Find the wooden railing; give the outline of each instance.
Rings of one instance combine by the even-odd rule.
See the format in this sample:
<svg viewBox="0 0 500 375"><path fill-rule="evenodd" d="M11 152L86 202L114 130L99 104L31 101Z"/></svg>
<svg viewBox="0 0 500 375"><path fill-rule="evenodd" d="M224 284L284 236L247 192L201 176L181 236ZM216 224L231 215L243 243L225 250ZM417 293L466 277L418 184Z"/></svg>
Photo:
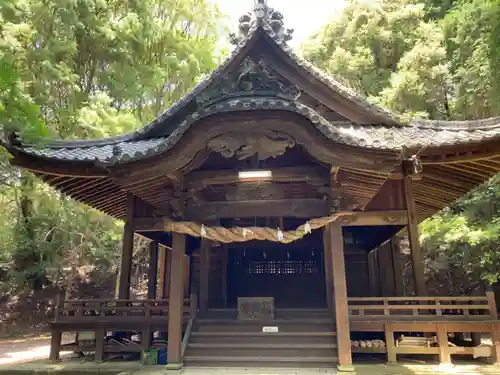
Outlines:
<svg viewBox="0 0 500 375"><path fill-rule="evenodd" d="M458 318L483 320L485 319L498 319L495 300L492 292L488 292L486 296L470 297L370 297L348 298L348 306L349 314L352 319L381 318L410 318L413 320L430 320L445 316L446 319L453 319Z"/></svg>
<svg viewBox="0 0 500 375"><path fill-rule="evenodd" d="M190 315L188 323L185 330L181 345L181 357L184 357L184 354L187 348L188 343L190 338L193 325L196 319L198 307L198 299L197 294L193 293L190 298Z"/></svg>
<svg viewBox="0 0 500 375"><path fill-rule="evenodd" d="M105 352L115 353L122 352L139 352L150 347L152 333L155 329L165 333L169 323L167 316L169 300L154 300L148 299L140 300L106 299L66 300L58 299L55 310L55 318L51 325L52 333L50 359L54 361L58 360L61 347L62 332L93 332L93 338L90 343L82 343L77 339L76 343L63 345L65 350L84 351L95 351L95 361L102 361ZM192 327L197 311L197 296L193 293L190 298L184 299L184 320L182 324L188 322L181 345L181 352L184 353L191 333ZM115 329L119 332L131 332L140 333L141 340L140 344L129 340L125 343L113 343L105 341L106 331Z"/></svg>
<svg viewBox="0 0 500 375"><path fill-rule="evenodd" d="M154 299L128 300L122 299L110 299L83 299L58 301L55 310L55 321L81 318L103 316L101 317L122 316L147 317L164 316L168 316L168 311L169 299L160 300ZM184 299L184 306L185 312L189 312L190 298Z"/></svg>

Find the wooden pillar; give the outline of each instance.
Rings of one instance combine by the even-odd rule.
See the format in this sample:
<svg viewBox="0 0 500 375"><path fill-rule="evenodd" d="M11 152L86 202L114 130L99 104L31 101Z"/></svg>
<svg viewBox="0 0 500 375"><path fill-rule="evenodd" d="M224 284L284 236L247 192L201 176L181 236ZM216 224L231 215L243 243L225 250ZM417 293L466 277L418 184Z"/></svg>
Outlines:
<svg viewBox="0 0 500 375"><path fill-rule="evenodd" d="M148 278L148 299L156 299L157 274L158 266L158 243L152 240L149 245L149 255Z"/></svg>
<svg viewBox="0 0 500 375"><path fill-rule="evenodd" d="M200 266L199 291L200 312L205 313L208 311L209 299L209 280L211 264L210 265L211 255L210 257L212 242L204 238L201 240L200 255L199 264Z"/></svg>
<svg viewBox="0 0 500 375"><path fill-rule="evenodd" d="M163 299L164 293L165 276L166 254L166 248L162 246L159 246L158 253L158 279L159 279L158 283L157 298L159 299Z"/></svg>
<svg viewBox="0 0 500 375"><path fill-rule="evenodd" d="M379 280L378 279L379 272L377 258L376 249L372 249L368 254L368 273L370 285L369 287L371 296L376 297L380 296Z"/></svg>
<svg viewBox="0 0 500 375"><path fill-rule="evenodd" d="M184 273L185 269L184 265L185 257L186 235L179 233L172 233L173 238L170 277L169 309L168 320L168 362L167 369L171 369L176 370L182 367L181 349L183 322L184 300Z"/></svg>
<svg viewBox="0 0 500 375"><path fill-rule="evenodd" d="M335 314L337 333L338 365L339 371L352 371L352 360L350 340L350 333L347 294L347 288L345 268L343 235L341 224L334 222L328 225L329 229L329 236L331 256L333 283Z"/></svg>
<svg viewBox="0 0 500 375"><path fill-rule="evenodd" d="M159 289L157 297L160 299L167 299L169 295L170 276L171 262L171 250L166 247L160 247L159 256Z"/></svg>
<svg viewBox="0 0 500 375"><path fill-rule="evenodd" d="M228 244L223 244L221 251L222 251L222 281L221 285L222 299L222 306L227 309L227 285L228 279L227 281L228 273L228 253L229 249L228 248Z"/></svg>
<svg viewBox="0 0 500 375"><path fill-rule="evenodd" d="M185 267L184 274L184 296L185 298L189 298L190 294L190 270L191 258L189 255L185 255L184 260L184 269Z"/></svg>
<svg viewBox="0 0 500 375"><path fill-rule="evenodd" d="M394 336L394 332L391 325L390 324L386 324L385 323L384 328L386 343L387 357L387 361L389 364L393 364L397 362L396 348L395 343Z"/></svg>
<svg viewBox="0 0 500 375"><path fill-rule="evenodd" d="M419 240L419 232L413 188L413 182L410 176L409 176L405 170L404 183L404 190L407 213L408 221L408 226L407 226L411 252L415 290L417 296L423 296L427 295L427 291L424 276L424 262Z"/></svg>
<svg viewBox="0 0 500 375"><path fill-rule="evenodd" d="M130 284L131 278L132 260L134 237L133 221L135 201L135 197L130 193L127 198L127 213L124 227L122 252L118 285L118 299L130 299Z"/></svg>
<svg viewBox="0 0 500 375"><path fill-rule="evenodd" d="M324 255L325 285L326 283L326 300L329 312L332 314L334 313L334 300L333 291L332 268L332 259L330 242L329 237L329 228L327 225L323 230Z"/></svg>
<svg viewBox="0 0 500 375"><path fill-rule="evenodd" d="M399 251L400 253L399 240L397 237L392 237L390 240L391 253L393 264L394 273L394 277L395 295L398 296L404 296L404 284L400 262Z"/></svg>
<svg viewBox="0 0 500 375"><path fill-rule="evenodd" d="M448 364L451 363L451 359L448 342L448 336L446 328L447 327L443 324L439 324L439 322L436 326L437 336L439 348L439 357L440 363L444 364Z"/></svg>
<svg viewBox="0 0 500 375"><path fill-rule="evenodd" d="M53 362L58 362L60 359L60 352L62 341L62 333L60 330L56 329L52 329L51 332L51 337L50 350L49 359Z"/></svg>
<svg viewBox="0 0 500 375"><path fill-rule="evenodd" d="M377 249L378 255L378 263L380 280L381 292L381 296L386 297L391 297L395 295L395 284L394 265L392 255L392 248L389 242L386 242Z"/></svg>

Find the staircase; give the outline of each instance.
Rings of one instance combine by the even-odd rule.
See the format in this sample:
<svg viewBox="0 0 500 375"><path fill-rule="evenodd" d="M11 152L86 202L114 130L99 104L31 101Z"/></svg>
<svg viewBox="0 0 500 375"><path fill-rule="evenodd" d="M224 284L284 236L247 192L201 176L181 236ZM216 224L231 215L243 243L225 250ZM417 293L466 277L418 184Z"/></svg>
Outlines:
<svg viewBox="0 0 500 375"><path fill-rule="evenodd" d="M252 322L245 322L236 320L236 310L212 310L203 318L198 318L193 329L184 358L184 364L188 366L227 367L231 366L244 367L291 367L332 368L336 362L337 354L336 335L334 331L334 322L325 309L296 309L278 310L274 321L268 323ZM262 326L271 327L278 327L279 332L262 332Z"/></svg>

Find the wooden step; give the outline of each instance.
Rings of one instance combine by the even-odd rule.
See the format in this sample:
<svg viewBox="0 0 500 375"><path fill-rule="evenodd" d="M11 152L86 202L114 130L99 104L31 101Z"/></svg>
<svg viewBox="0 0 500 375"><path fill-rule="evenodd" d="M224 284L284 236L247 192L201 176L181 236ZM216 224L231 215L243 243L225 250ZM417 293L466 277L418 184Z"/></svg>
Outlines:
<svg viewBox="0 0 500 375"><path fill-rule="evenodd" d="M275 357L295 359L298 357L327 357L336 355L336 348L324 348L320 349L316 348L269 348L262 346L263 347L245 348L225 348L189 347L185 355L192 356L227 357L252 357L264 359L269 357L273 358Z"/></svg>
<svg viewBox="0 0 500 375"><path fill-rule="evenodd" d="M335 342L329 343L292 343L288 342L280 343L270 343L266 342L252 343L245 342L241 343L224 343L218 342L214 343L189 343L187 348L201 348L232 349L298 349L302 348L307 349L332 349L337 348L337 344Z"/></svg>
<svg viewBox="0 0 500 375"><path fill-rule="evenodd" d="M198 332L191 334L190 343L217 343L231 345L236 345L248 343L251 344L265 344L278 345L290 343L298 345L305 345L314 344L323 345L336 343L336 337L335 333L324 335L279 335L269 334L265 335L259 334L254 335L250 334L239 335L234 333L229 335L218 332L217 335L211 335L211 332Z"/></svg>
<svg viewBox="0 0 500 375"><path fill-rule="evenodd" d="M271 322L238 321L231 318L223 319L219 318L198 318L191 334L184 359L185 364L193 366L228 367L289 367L332 368L336 360L337 350L335 326L331 318L316 317L311 319L277 319ZM279 327L279 332L262 332L263 326L275 326Z"/></svg>
<svg viewBox="0 0 500 375"><path fill-rule="evenodd" d="M330 332L335 330L334 324L322 323L313 324L285 323L272 323L268 324L264 323L256 324L239 324L219 323L217 324L201 322L196 322L195 326L195 330L201 332L262 332L263 327L278 327L278 333L287 333L310 332Z"/></svg>
<svg viewBox="0 0 500 375"><path fill-rule="evenodd" d="M225 331L196 331L191 333L192 336L252 336L259 337L282 336L337 336L335 331L326 331L314 331L292 332L278 332L270 333L258 331L257 332Z"/></svg>

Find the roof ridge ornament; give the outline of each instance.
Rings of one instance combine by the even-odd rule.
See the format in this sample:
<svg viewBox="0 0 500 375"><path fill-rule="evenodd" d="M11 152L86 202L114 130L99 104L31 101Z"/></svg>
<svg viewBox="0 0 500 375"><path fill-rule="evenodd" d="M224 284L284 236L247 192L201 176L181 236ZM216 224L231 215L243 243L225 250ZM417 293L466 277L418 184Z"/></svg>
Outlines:
<svg viewBox="0 0 500 375"><path fill-rule="evenodd" d="M293 35L294 29L285 29L283 19L284 18L282 13L272 8L267 5L267 0L255 0L255 3L252 12L245 13L239 18L238 35L231 33L229 35L231 43L236 46L240 44L250 35L250 31L256 26L259 26L265 29L269 28L285 43L291 40Z"/></svg>
<svg viewBox="0 0 500 375"><path fill-rule="evenodd" d="M301 96L301 91L299 87L285 79L270 66L260 59L257 63L251 58L247 56L242 62L236 71L228 73L222 76L217 78L196 98L199 108L205 108L215 103L229 98L254 97L278 97L292 101L296 101Z"/></svg>

